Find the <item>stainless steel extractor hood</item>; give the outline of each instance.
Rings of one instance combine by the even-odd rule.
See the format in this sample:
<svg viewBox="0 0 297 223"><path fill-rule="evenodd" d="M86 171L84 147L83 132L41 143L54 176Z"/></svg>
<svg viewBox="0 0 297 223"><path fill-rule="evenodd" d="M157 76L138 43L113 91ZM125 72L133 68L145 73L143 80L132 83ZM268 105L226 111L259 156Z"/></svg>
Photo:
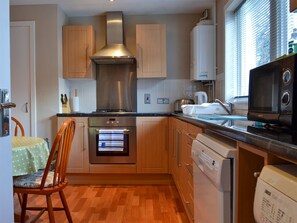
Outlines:
<svg viewBox="0 0 297 223"><path fill-rule="evenodd" d="M107 12L106 19L107 20L106 27L106 45L97 52L92 56L90 57L94 62L98 64L131 63L135 62L135 58L126 47L124 44L123 16L122 12Z"/></svg>

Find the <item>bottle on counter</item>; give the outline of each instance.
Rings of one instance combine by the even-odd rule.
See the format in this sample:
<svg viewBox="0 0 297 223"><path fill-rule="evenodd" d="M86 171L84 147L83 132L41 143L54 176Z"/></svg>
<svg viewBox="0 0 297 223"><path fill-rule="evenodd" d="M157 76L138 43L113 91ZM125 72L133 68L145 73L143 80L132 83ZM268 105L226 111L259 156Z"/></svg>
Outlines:
<svg viewBox="0 0 297 223"><path fill-rule="evenodd" d="M294 28L292 34L291 32L291 37L288 42L288 54L297 53L297 28Z"/></svg>

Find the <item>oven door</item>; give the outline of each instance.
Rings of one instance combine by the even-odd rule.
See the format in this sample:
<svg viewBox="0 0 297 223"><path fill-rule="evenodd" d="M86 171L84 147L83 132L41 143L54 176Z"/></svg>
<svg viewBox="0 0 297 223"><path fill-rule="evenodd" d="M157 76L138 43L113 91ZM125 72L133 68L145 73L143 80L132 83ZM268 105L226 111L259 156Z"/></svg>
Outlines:
<svg viewBox="0 0 297 223"><path fill-rule="evenodd" d="M89 127L89 157L90 163L94 164L103 163L109 164L114 163L136 163L136 127Z"/></svg>

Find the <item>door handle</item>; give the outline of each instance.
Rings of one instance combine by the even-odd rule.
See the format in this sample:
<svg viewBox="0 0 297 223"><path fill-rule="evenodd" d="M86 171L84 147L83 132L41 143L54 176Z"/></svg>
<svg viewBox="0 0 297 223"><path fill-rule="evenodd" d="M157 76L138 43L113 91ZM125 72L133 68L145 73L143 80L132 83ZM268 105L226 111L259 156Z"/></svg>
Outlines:
<svg viewBox="0 0 297 223"><path fill-rule="evenodd" d="M25 104L26 108L25 106L25 112L28 113L28 102L26 102Z"/></svg>
<svg viewBox="0 0 297 223"><path fill-rule="evenodd" d="M12 108L16 107L16 104L12 102L9 102L9 94L7 89L0 89L0 137L8 136L9 134L10 118L9 109Z"/></svg>
<svg viewBox="0 0 297 223"><path fill-rule="evenodd" d="M0 103L0 109L15 108L16 106L16 104L12 102L7 102L5 103Z"/></svg>

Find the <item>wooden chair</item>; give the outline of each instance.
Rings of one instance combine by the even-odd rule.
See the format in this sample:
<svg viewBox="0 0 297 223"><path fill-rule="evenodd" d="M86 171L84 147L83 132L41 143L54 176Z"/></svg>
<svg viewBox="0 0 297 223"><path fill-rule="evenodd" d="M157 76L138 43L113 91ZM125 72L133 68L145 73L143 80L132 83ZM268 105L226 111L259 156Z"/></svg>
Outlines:
<svg viewBox="0 0 297 223"><path fill-rule="evenodd" d="M25 136L25 134L24 129L22 125L19 121L19 120L14 117L11 117L11 120L14 121L15 125L14 132L14 136L18 136L18 130L20 129L21 132L21 136Z"/></svg>
<svg viewBox="0 0 297 223"><path fill-rule="evenodd" d="M72 142L75 130L75 119L69 118L64 122L57 135L54 142L50 153L48 159L45 169L36 173L28 175L17 177L14 181L14 192L19 193L23 195L23 199L21 207L21 223L25 221L26 214L26 210L35 211L40 211L34 218L33 222L40 218L41 215L46 211L48 211L49 219L51 223L55 222L54 215L54 211L64 210L67 216L68 222L72 222L71 214L70 213L63 190L67 186L66 172L67 164ZM27 207L28 194L45 195L47 203L47 207ZM63 207L53 207L52 204L51 195L56 192L60 192L59 193Z"/></svg>

